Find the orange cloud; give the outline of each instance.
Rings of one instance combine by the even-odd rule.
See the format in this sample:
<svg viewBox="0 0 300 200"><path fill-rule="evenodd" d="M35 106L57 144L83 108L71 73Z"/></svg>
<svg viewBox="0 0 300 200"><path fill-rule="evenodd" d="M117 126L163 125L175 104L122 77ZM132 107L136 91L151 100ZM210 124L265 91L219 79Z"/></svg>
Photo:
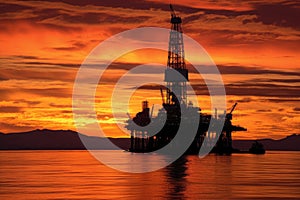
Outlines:
<svg viewBox="0 0 300 200"><path fill-rule="evenodd" d="M0 49L0 111L1 115L0 132L13 132L40 128L63 129L74 129L72 114L72 90L78 67L93 48L100 42L119 32L139 27L154 26L169 28L169 8L167 3L160 1L150 1L125 3L121 1L56 1L43 1L38 4L34 1L18 1L0 2L0 20L1 24L0 37L1 44ZM248 133L236 133L235 138L261 138L268 137L279 138L299 131L299 112L296 108L299 100L299 50L299 15L297 4L292 1L249 1L237 2L226 0L206 1L185 0L176 3L175 8L183 20L183 31L200 43L208 52L219 67L227 90L229 106L236 101L240 101L234 122L248 128ZM112 137L123 136L114 123L110 106L110 94L115 83L121 76L138 63L156 62L166 64L166 52L147 50L130 53L115 61L105 73L97 92L96 101L98 120ZM140 100L148 99L151 104L160 104L160 96L157 88L151 89L140 88L130 100L130 115L140 110ZM210 112L210 103L206 88L201 78L191 69L191 83L200 96L198 100L203 112ZM146 72L138 76L147 76ZM154 66L150 71L155 72Z"/></svg>

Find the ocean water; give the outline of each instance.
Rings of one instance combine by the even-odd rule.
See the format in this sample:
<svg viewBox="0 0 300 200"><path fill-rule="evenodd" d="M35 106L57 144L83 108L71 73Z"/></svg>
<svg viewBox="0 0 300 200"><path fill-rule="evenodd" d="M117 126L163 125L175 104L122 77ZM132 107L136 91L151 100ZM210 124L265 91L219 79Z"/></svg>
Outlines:
<svg viewBox="0 0 300 200"><path fill-rule="evenodd" d="M264 155L236 154L229 156L222 156L210 155L200 160L197 156L187 156L164 168L154 172L134 174L117 171L102 164L86 151L0 151L0 200L13 199L89 199L93 200L98 199L210 199L300 199L300 152L269 151ZM116 151L105 151L106 155L110 153L113 158ZM156 161L150 159L146 164L150 165ZM120 160L121 166L124 160Z"/></svg>

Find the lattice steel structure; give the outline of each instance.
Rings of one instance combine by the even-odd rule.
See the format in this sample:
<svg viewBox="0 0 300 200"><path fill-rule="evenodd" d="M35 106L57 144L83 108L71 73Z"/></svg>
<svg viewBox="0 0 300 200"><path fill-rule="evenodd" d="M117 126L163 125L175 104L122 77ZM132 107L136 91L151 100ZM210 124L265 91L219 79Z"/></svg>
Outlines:
<svg viewBox="0 0 300 200"><path fill-rule="evenodd" d="M181 28L182 21L180 17L176 15L176 14L171 4L170 6L171 10L171 28L169 40L168 59L167 64L167 68L165 71L165 81L167 84L167 95L166 104L172 105L178 103L182 106L183 105L187 105L187 94L186 83L188 80L188 71L186 67L184 55L184 46L182 32L182 26ZM174 72L175 69L178 73ZM177 97L174 95L177 94Z"/></svg>

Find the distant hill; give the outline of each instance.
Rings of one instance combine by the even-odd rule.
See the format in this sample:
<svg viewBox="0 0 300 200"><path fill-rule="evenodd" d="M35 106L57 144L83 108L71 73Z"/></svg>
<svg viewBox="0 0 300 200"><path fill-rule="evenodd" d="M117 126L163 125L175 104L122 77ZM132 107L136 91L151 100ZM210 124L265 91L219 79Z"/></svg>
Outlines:
<svg viewBox="0 0 300 200"><path fill-rule="evenodd" d="M114 145L106 142L104 138L88 136L69 130L52 130L44 129L42 130L39 129L27 132L4 134L0 134L0 150L62 150L79 150L86 149L81 140L79 135L86 141L91 145L91 149L117 149ZM127 138L109 138L113 143L123 149L128 149L129 141Z"/></svg>
<svg viewBox="0 0 300 200"><path fill-rule="evenodd" d="M104 138L88 136L69 130L52 130L44 129L42 130L39 129L27 132L13 133L6 134L0 133L0 150L81 150L86 149L81 140L80 135L86 141L91 144L91 149L100 149L107 150L116 149L115 146L107 142ZM263 144L266 150L281 150L300 151L300 135L294 134L279 140L267 139L257 140ZM234 148L237 148L241 150L248 150L251 146L254 141L252 140L234 140L233 143ZM114 144L125 150L129 148L130 142L129 138L109 138Z"/></svg>
<svg viewBox="0 0 300 200"><path fill-rule="evenodd" d="M263 144L265 149L268 150L279 150L296 151L300 151L300 134L294 134L289 136L288 136L285 138L278 140L269 139L265 139L257 140L259 142ZM253 140L235 140L237 141L233 141L233 146L238 149L244 150L249 149L253 142Z"/></svg>

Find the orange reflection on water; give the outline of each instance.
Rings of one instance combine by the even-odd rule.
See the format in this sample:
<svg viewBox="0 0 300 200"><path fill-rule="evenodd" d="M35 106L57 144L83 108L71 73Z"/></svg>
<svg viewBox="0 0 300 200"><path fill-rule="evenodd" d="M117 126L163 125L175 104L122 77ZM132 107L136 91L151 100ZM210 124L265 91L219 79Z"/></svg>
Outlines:
<svg viewBox="0 0 300 200"><path fill-rule="evenodd" d="M154 172L138 174L125 173L114 170L98 162L87 151L0 151L0 167L1 184L0 199L118 199L122 198L128 199L211 199L280 198L284 199L293 198L300 198L299 188L300 184L300 156L299 152L268 152L264 155L235 154L231 156L220 156L210 155L201 160L196 156L186 156L163 169ZM153 155L152 159L147 161L147 165L155 165L157 155ZM105 151L114 157L115 151ZM125 164L126 160L120 160L120 165Z"/></svg>

